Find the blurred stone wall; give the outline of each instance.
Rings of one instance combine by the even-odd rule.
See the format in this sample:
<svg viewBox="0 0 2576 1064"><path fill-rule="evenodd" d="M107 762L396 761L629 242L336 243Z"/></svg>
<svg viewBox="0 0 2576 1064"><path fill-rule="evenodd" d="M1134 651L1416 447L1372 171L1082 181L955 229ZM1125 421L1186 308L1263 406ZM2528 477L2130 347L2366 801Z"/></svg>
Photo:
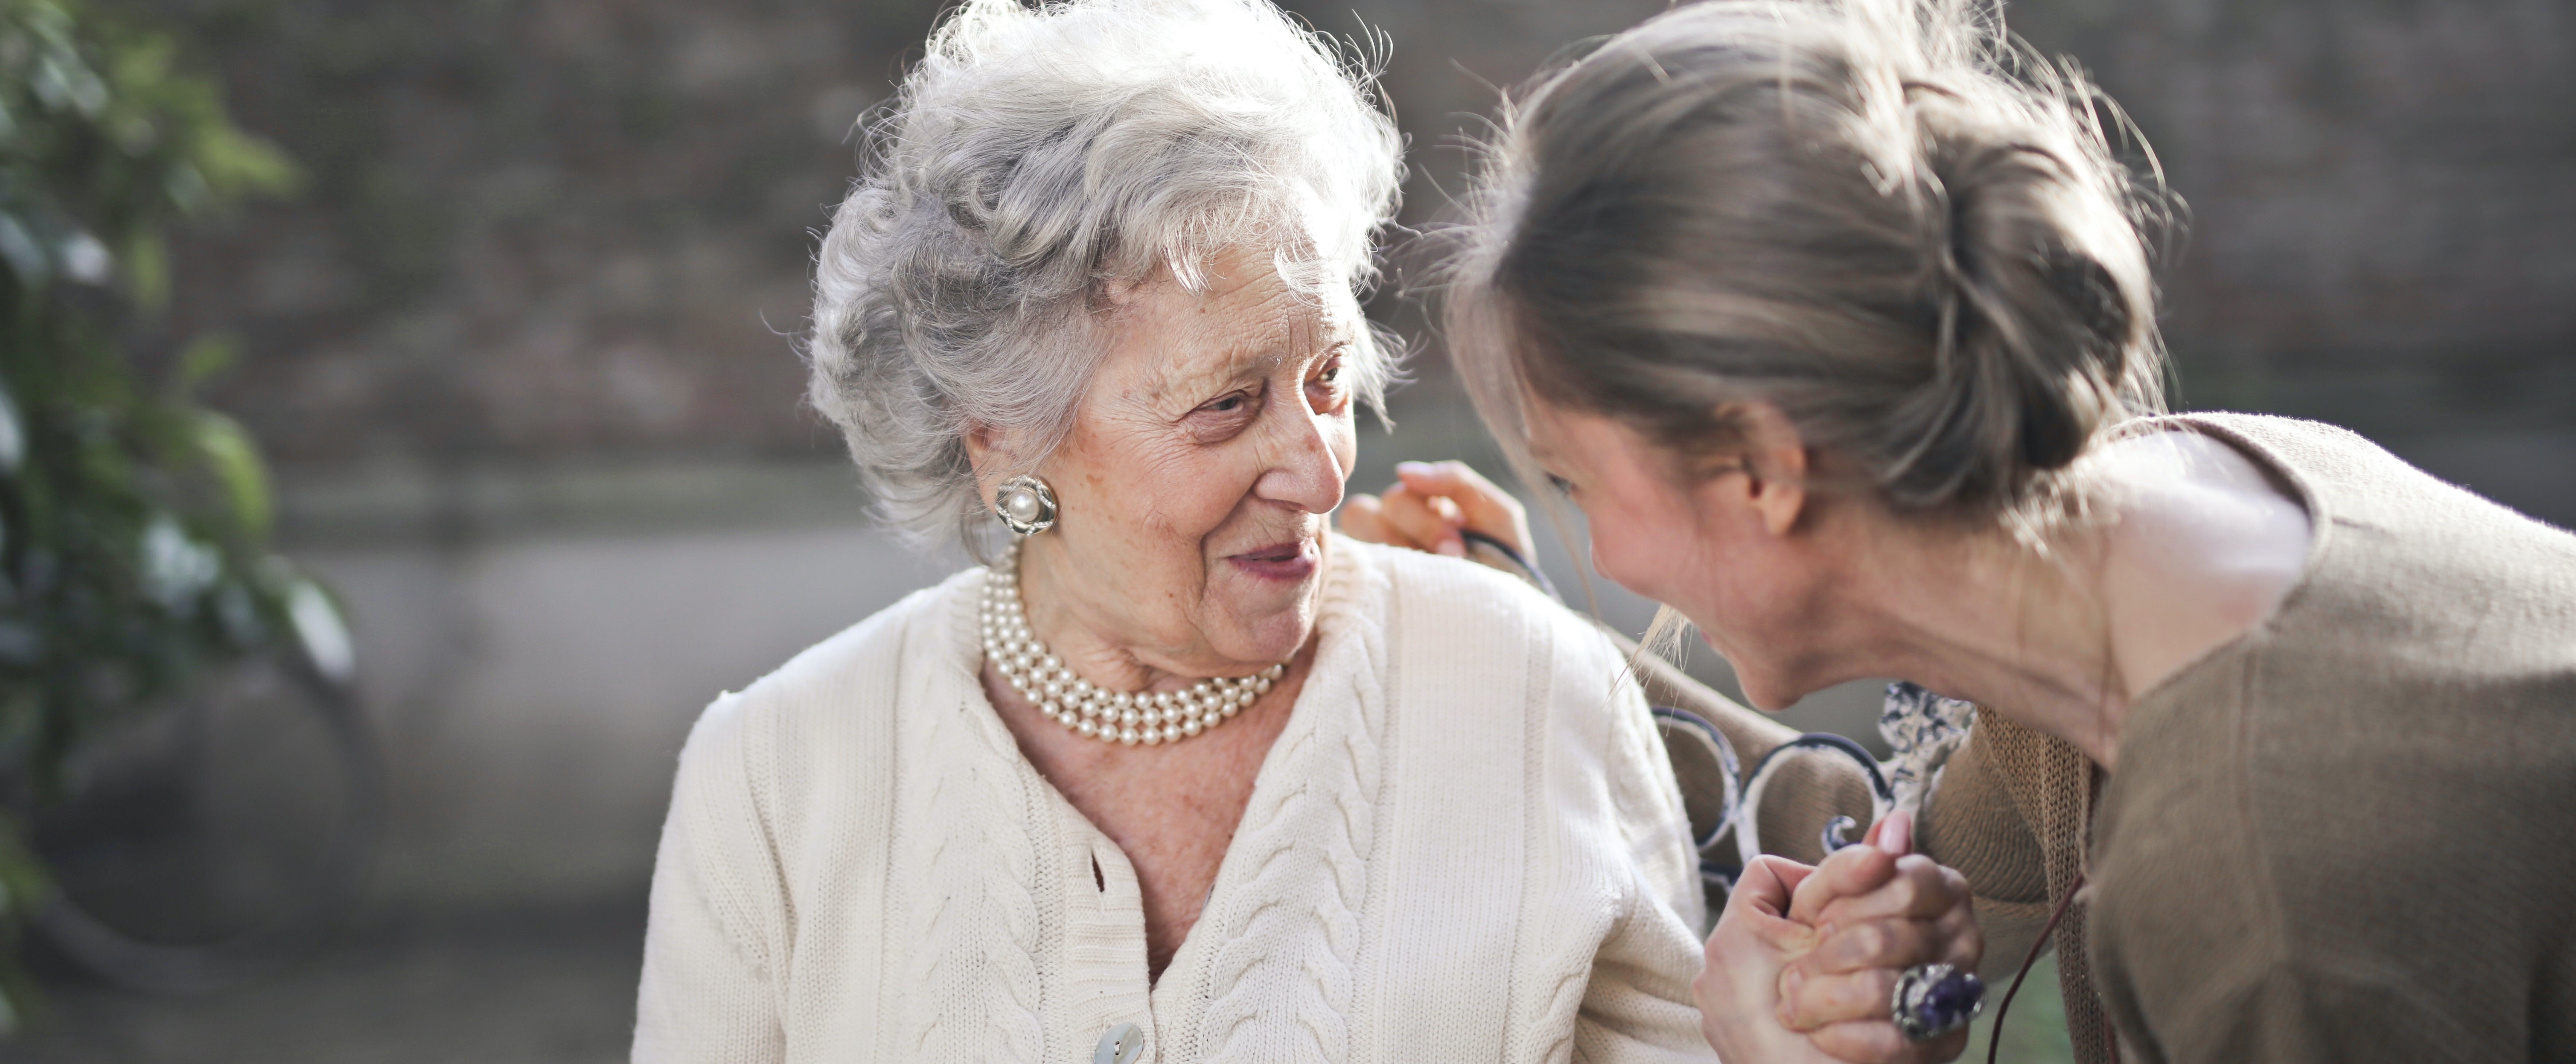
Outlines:
<svg viewBox="0 0 2576 1064"><path fill-rule="evenodd" d="M780 0L152 0L188 21L195 52L223 67L240 122L281 142L311 178L299 200L262 206L187 250L177 332L204 326L241 333L252 356L223 392L284 464L309 466L398 459L451 465L605 453L806 453L825 439L794 405L801 372L784 337L802 323L809 239L854 168L853 121L887 91L901 50L920 39L931 5Z"/></svg>
<svg viewBox="0 0 2576 1064"><path fill-rule="evenodd" d="M2185 405L2276 410L2323 418L2402 442L2443 435L2576 431L2576 78L2576 7L2559 0L2050 0L2015 8L2015 26L2043 48L2078 56L2138 121L2188 208L2187 231L2168 270L2169 338L2182 363Z"/></svg>

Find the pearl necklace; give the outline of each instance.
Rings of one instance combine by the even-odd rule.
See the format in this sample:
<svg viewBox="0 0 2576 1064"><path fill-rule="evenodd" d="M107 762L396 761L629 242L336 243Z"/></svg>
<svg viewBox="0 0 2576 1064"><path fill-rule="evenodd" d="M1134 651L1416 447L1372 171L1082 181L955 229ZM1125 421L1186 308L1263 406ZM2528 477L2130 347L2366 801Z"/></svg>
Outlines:
<svg viewBox="0 0 2576 1064"><path fill-rule="evenodd" d="M1272 688L1285 671L1285 663L1273 665L1250 677L1200 679L1181 691L1143 693L1110 692L1079 678L1032 633L1019 597L1017 574L1018 549L1016 543L1009 558L987 571L979 617L983 650L1013 688L1049 718L1084 736L1127 745L1157 745L1199 735L1234 716Z"/></svg>

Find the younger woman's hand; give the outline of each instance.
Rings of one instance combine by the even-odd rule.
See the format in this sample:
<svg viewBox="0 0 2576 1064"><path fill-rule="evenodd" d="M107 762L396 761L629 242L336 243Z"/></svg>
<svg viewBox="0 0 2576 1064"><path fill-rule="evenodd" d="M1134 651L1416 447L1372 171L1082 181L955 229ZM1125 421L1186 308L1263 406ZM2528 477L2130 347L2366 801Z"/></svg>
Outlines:
<svg viewBox="0 0 2576 1064"><path fill-rule="evenodd" d="M1457 557L1471 556L1461 533L1470 531L1493 538L1525 558L1529 556L1531 537L1523 505L1463 462L1453 460L1435 463L1407 462L1396 465L1399 481L1379 496L1353 495L1346 501L1340 520L1342 531L1353 538Z"/></svg>
<svg viewBox="0 0 2576 1064"><path fill-rule="evenodd" d="M1971 888L1962 875L1911 851L1911 817L1896 812L1875 826L1865 843L1838 851L1797 887L1788 917L1815 929L1816 946L1788 963L1781 974L1780 1019L1789 1028L1808 1034L1818 1047L1845 1061L1947 1061L1966 1048L1968 1032L1964 1027L1927 1043L1908 1042L1891 1021L1891 1000L1900 974L1917 965L1946 963L1973 973L1982 955L1982 937L1973 917Z"/></svg>

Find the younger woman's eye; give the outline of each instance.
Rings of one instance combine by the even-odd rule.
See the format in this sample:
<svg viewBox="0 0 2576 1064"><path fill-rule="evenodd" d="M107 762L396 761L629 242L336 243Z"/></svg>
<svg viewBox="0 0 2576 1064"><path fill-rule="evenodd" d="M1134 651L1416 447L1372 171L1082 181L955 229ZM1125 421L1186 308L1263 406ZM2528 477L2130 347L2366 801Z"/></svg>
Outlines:
<svg viewBox="0 0 2576 1064"><path fill-rule="evenodd" d="M1551 473L1547 475L1547 480L1551 488L1562 495L1571 496L1574 490L1574 485L1565 478Z"/></svg>

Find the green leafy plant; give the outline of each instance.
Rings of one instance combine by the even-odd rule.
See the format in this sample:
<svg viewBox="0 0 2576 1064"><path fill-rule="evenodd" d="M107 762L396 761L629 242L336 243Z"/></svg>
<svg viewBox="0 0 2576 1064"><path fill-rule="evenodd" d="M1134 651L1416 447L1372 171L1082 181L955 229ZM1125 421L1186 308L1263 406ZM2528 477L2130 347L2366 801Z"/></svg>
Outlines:
<svg viewBox="0 0 2576 1064"><path fill-rule="evenodd" d="M166 240L172 229L252 195L287 191L295 173L280 153L231 124L213 81L177 71L171 39L78 0L0 0L0 775L20 816L0 821L0 1030L15 1027L28 999L14 959L18 937L51 889L22 817L62 790L62 761L86 731L185 686L208 667L294 645L326 672L348 670L348 641L328 596L269 550L271 503L267 475L251 437L234 421L194 400L194 389L233 359L233 344L215 337L157 351L146 326L166 307L173 282Z"/></svg>

